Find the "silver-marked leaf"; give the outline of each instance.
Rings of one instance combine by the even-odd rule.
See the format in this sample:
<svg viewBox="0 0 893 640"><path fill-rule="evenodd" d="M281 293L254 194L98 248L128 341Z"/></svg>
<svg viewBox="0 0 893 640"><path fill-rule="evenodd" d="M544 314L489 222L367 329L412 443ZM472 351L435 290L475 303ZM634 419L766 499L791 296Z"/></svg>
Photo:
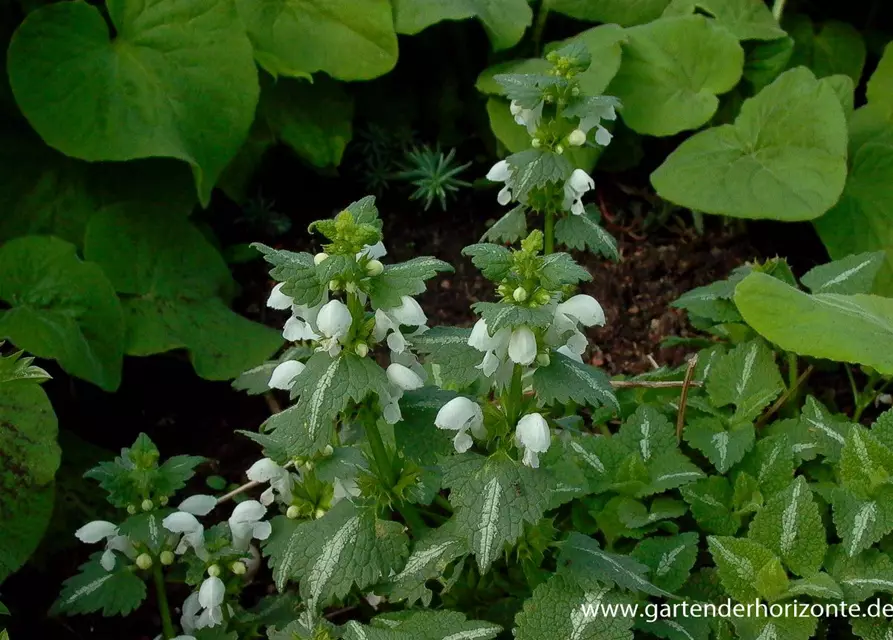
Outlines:
<svg viewBox="0 0 893 640"><path fill-rule="evenodd" d="M829 551L825 563L828 572L842 588L848 602L858 602L866 599L872 595L880 592L893 594L893 562L888 555L876 549L869 549L862 552L853 557L849 556L842 545L835 545Z"/></svg>
<svg viewBox="0 0 893 640"><path fill-rule="evenodd" d="M818 623L818 619L810 615L802 617L762 617L758 616L750 617L734 617L732 621L739 640L768 640L772 639L797 640L808 640L814 636Z"/></svg>
<svg viewBox="0 0 893 640"><path fill-rule="evenodd" d="M739 345L729 352L723 355L712 369L711 374L707 379L706 387L712 401L719 407L732 404L736 406L736 418L751 420L758 416L784 389L784 384L774 359L774 354L762 340L756 339Z"/></svg>
<svg viewBox="0 0 893 640"><path fill-rule="evenodd" d="M689 444L702 452L716 468L721 473L725 473L733 466L742 460L746 453L753 447L755 439L755 432L752 423L735 424L727 428L720 419L712 417L697 417L689 421L684 430L684 438Z"/></svg>
<svg viewBox="0 0 893 640"><path fill-rule="evenodd" d="M817 573L821 566L827 549L825 529L811 491L804 477L800 476L784 490L772 497L753 519L748 532L748 537L758 542L775 553L792 572L800 576L809 577Z"/></svg>
<svg viewBox="0 0 893 640"><path fill-rule="evenodd" d="M893 490L887 488L877 491L875 499L866 499L845 488L835 488L831 493L831 499L834 523L838 534L842 541L844 550L851 557L870 547L893 530Z"/></svg>
<svg viewBox="0 0 893 640"><path fill-rule="evenodd" d="M845 445L847 436L854 423L848 420L835 417L818 401L812 396L808 396L800 417L801 428L805 428L814 440L816 451L832 461L838 461ZM804 445L809 443L804 441Z"/></svg>
<svg viewBox="0 0 893 640"><path fill-rule="evenodd" d="M790 447L790 453L795 462L795 466L799 466L801 461L813 460L819 452L820 446L818 437L811 431L805 421L799 418L792 418L773 422L764 429L767 438L782 436L786 439Z"/></svg>
<svg viewBox="0 0 893 640"><path fill-rule="evenodd" d="M461 389L472 384L481 377L482 373L478 367L483 359L483 353L468 345L471 330L454 327L433 327L428 331L412 338L413 347L419 352L428 356L424 361L433 366L435 377L442 386L449 386Z"/></svg>
<svg viewBox="0 0 893 640"><path fill-rule="evenodd" d="M807 595L821 599L839 601L844 598L844 593L841 587L831 576L823 572L819 572L808 578L791 581L789 588L784 597L789 598L803 595Z"/></svg>
<svg viewBox="0 0 893 640"><path fill-rule="evenodd" d="M863 640L887 640L893 636L893 622L884 618L866 617L854 617L849 620L853 634Z"/></svg>
<svg viewBox="0 0 893 640"><path fill-rule="evenodd" d="M849 431L837 468L837 473L841 486L863 497L874 497L877 490L885 487L886 481L893 473L893 452L880 442L867 430L860 425L855 425Z"/></svg>
<svg viewBox="0 0 893 640"><path fill-rule="evenodd" d="M719 535L735 535L741 526L741 517L732 509L733 497L733 489L726 478L721 476L713 476L685 486L680 490L684 499L688 503L693 516L698 523L705 531Z"/></svg>
<svg viewBox="0 0 893 640"><path fill-rule="evenodd" d="M644 462L648 463L658 455L669 449L675 449L677 445L676 441L675 428L664 415L651 405L641 405L622 425L616 437L627 448L640 454Z"/></svg>
<svg viewBox="0 0 893 640"><path fill-rule="evenodd" d="M426 292L426 281L434 277L441 272L453 272L453 267L444 261L431 257L417 257L405 262L386 266L381 274L370 279L368 291L373 307L377 309L389 309L401 306L403 296L414 296Z"/></svg>
<svg viewBox="0 0 893 640"><path fill-rule="evenodd" d="M848 256L839 260L815 267L801 277L802 284L809 288L812 293L866 294L871 292L876 277L884 264L885 256L884 252L878 251L857 254Z"/></svg>
<svg viewBox="0 0 893 640"><path fill-rule="evenodd" d="M519 205L504 215L491 226L488 229L482 237L481 242L501 242L513 244L528 236L526 214L526 209L523 205Z"/></svg>
<svg viewBox="0 0 893 640"><path fill-rule="evenodd" d="M350 633L345 636L345 640L492 640L503 629L493 623L477 620L467 620L465 615L456 611L442 610L434 610L418 611L406 610L376 616L367 627L362 628L362 634L351 635L360 627L355 623L350 623L348 627ZM377 635L378 630L387 630L385 635Z"/></svg>
<svg viewBox="0 0 893 640"><path fill-rule="evenodd" d="M674 536L664 536L647 538L639 542L630 554L651 569L650 577L653 584L670 592L676 592L686 582L698 556L698 533L689 532Z"/></svg>
<svg viewBox="0 0 893 640"><path fill-rule="evenodd" d="M718 569L721 581L727 593L734 599L740 602L750 602L759 598L771 599L785 592L788 586L788 580L779 560L769 549L752 540L741 538L710 536L707 539L710 552Z"/></svg>
<svg viewBox="0 0 893 640"><path fill-rule="evenodd" d="M762 438L756 442L756 446L746 455L737 468L748 473L756 480L762 494L768 498L787 487L793 478L794 468L792 451L786 435L782 434Z"/></svg>
<svg viewBox="0 0 893 640"><path fill-rule="evenodd" d="M100 563L101 551L91 555L90 560L79 567L79 573L66 580L59 597L51 609L51 614L64 613L69 615L91 613L102 611L103 616L128 615L140 606L146 595L146 584L132 569L130 564L118 559L112 571L107 571Z"/></svg>
<svg viewBox="0 0 893 640"><path fill-rule="evenodd" d="M603 406L609 407L618 411L620 407L607 375L598 368L578 362L562 354L555 352L550 355L550 364L544 367L537 367L532 378L532 384L539 406L566 404L571 401L596 408Z"/></svg>
<svg viewBox="0 0 893 640"><path fill-rule="evenodd" d="M425 584L430 580L441 580L447 568L457 560L470 552L467 543L462 537L456 535L450 526L446 525L425 534L416 542L402 569L389 579L390 586L389 599L395 602L406 600L407 608L420 600L425 607L430 605L433 593Z"/></svg>

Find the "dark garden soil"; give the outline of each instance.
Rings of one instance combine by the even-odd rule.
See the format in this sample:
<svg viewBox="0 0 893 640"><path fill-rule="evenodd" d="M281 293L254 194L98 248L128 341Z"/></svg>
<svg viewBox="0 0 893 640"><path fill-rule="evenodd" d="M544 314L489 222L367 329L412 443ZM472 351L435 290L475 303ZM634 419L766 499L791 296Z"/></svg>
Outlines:
<svg viewBox="0 0 893 640"><path fill-rule="evenodd" d="M89 519L114 516L93 508L90 489L74 479L97 458L108 457L130 443L140 431L148 432L165 456L181 453L202 454L214 460L201 470L202 477L219 473L230 482L242 482L244 469L259 455L255 445L233 432L237 429L255 429L271 413L265 398L248 396L232 390L228 384L197 379L183 353L155 357L126 359L122 388L115 394L105 394L89 384L70 379L49 364L55 378L46 385L65 433L66 465L59 476L61 509L46 542L31 564L3 584L2 600L13 612L10 631L13 640L32 638L153 638L160 629L152 600L138 613L126 619L91 616L51 619L45 617L63 579L73 574L95 549L76 542L72 531ZM592 331L594 363L612 374L637 374L653 368L648 356L661 364L679 364L686 354L683 348L661 348L664 337L693 335L682 312L668 306L680 293L726 276L732 268L748 260L788 253L798 274L823 260L823 251L809 225L750 225L724 224L719 218L708 219L703 233L696 233L690 219L674 219L647 229L643 217L633 213L647 207L606 178L596 198L601 204L607 228L619 239L622 260L616 263L589 256L580 256L594 277L582 290L596 297L606 310L607 326ZM388 193L380 202L390 262L431 254L455 265L457 272L433 280L420 301L430 318L429 325L474 323L469 304L492 297L492 287L461 254L461 248L480 238L488 222L502 214L492 190L486 189L462 198L445 213L405 204L404 193ZM283 237L270 237L227 221L227 211L210 222L225 245L257 239L294 250L317 250L307 242L306 226L313 219L330 216L343 204L362 195L340 192L339 180L314 177L302 174L290 192L317 194L312 202L276 201L275 209L291 215L293 229ZM243 290L235 305L244 314L273 326L281 326L284 316L263 307L270 285L263 262L256 260L233 269ZM188 593L186 588L172 597L176 607ZM100 446L104 451L81 445L81 440ZM192 490L208 491L198 479ZM392 201L402 203L398 211L391 208Z"/></svg>

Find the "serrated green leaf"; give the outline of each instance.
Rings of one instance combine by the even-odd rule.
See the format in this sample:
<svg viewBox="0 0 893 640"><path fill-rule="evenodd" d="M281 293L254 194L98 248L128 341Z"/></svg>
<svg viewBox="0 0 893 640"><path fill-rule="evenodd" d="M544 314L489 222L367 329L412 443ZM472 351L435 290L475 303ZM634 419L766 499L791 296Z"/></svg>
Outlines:
<svg viewBox="0 0 893 640"><path fill-rule="evenodd" d="M676 592L686 581L698 555L698 533L690 532L674 536L653 537L640 541L633 550L631 555L651 569L650 576L651 582L660 588L670 592Z"/></svg>
<svg viewBox="0 0 893 640"><path fill-rule="evenodd" d="M712 369L706 383L707 391L715 405L720 407L731 404L736 406L736 418L750 420L757 417L784 389L784 384L775 361L773 352L760 340L753 340L739 345L719 359Z"/></svg>
<svg viewBox="0 0 893 640"><path fill-rule="evenodd" d="M479 379L482 373L478 366L482 363L483 356L481 352L467 344L471 330L454 327L433 327L429 331L413 337L413 346L418 352L429 356L424 360L434 366L435 374L444 385L450 385L460 389L469 386Z"/></svg>
<svg viewBox="0 0 893 640"><path fill-rule="evenodd" d="M893 634L893 623L885 619L881 619L865 616L867 617L856 617L850 618L850 623L853 634L864 640L885 640Z"/></svg>
<svg viewBox="0 0 893 640"><path fill-rule="evenodd" d="M750 539L718 536L709 536L707 539L710 552L718 569L720 578L727 593L734 599L740 602L749 602L762 597L771 598L784 592L787 588L787 578L778 559L769 549Z"/></svg>
<svg viewBox="0 0 893 640"><path fill-rule="evenodd" d="M641 134L667 136L702 126L708 122L720 105L717 96L731 90L740 80L744 62L744 53L734 35L700 15L662 19L626 30L627 40L623 45L624 53L620 68L607 90L608 94L617 96L623 104L622 118L631 129Z"/></svg>
<svg viewBox="0 0 893 640"><path fill-rule="evenodd" d="M427 533L414 544L412 551L402 569L395 575L390 578L389 598L395 602L406 600L406 606L411 606L417 601L421 601L424 606L430 606L433 593L425 584L430 580L442 580L447 568L457 560L470 552L466 540L456 535L452 526L446 525Z"/></svg>
<svg viewBox="0 0 893 640"><path fill-rule="evenodd" d="M512 177L512 193L514 198L523 203L532 190L544 187L551 184L563 184L570 176L574 169L569 159L563 155L559 155L550 151L535 149L528 149L507 157L506 161L513 170Z"/></svg>
<svg viewBox="0 0 893 640"><path fill-rule="evenodd" d="M787 436L783 434L765 437L758 440L753 450L745 456L738 468L749 473L756 480L763 495L768 498L787 487L792 480L794 471L793 457Z"/></svg>
<svg viewBox="0 0 893 640"><path fill-rule="evenodd" d="M740 40L766 40L770 41L785 37L785 33L780 27L767 5L760 0L673 0L663 16L688 15L700 9L714 18L718 24L729 30Z"/></svg>
<svg viewBox="0 0 893 640"><path fill-rule="evenodd" d="M649 405L641 405L632 416L624 422L616 436L622 444L631 450L639 452L642 458L646 463L665 451L669 448L676 448L676 442L675 429L668 419L655 408Z"/></svg>
<svg viewBox="0 0 893 640"><path fill-rule="evenodd" d="M851 558L842 544L830 547L825 563L828 572L842 588L848 602L859 602L878 592L893 593L893 562L888 555L876 549L868 549Z"/></svg>
<svg viewBox="0 0 893 640"><path fill-rule="evenodd" d="M887 483L893 471L893 452L882 444L861 426L857 425L849 430L837 468L837 473L841 486L863 497L873 497L878 489Z"/></svg>
<svg viewBox="0 0 893 640"><path fill-rule="evenodd" d="M740 640L766 640L772 638L776 638L788 640L808 640L813 637L819 621L812 616L800 617L735 617L731 619Z"/></svg>
<svg viewBox="0 0 893 640"><path fill-rule="evenodd" d="M0 271L5 275L0 282L0 299L10 306L0 313L0 339L7 338L18 347L43 358L55 359L66 372L94 383L106 391L114 391L120 384L124 345L124 318L120 304L106 275L97 265L81 261L76 254L74 245L50 236L28 236L9 241L0 248Z"/></svg>
<svg viewBox="0 0 893 640"><path fill-rule="evenodd" d="M624 503L618 510L618 514L622 522L630 528L643 528L663 520L680 517L687 512L687 506L681 501L666 497L657 497L652 502L649 510L643 503L636 500L624 499Z"/></svg>
<svg viewBox="0 0 893 640"><path fill-rule="evenodd" d="M765 507L756 514L749 528L748 537L774 552L792 572L800 576L809 577L818 572L827 550L826 533L816 504L805 480L801 475L789 485L787 489L779 492L766 503Z"/></svg>
<svg viewBox="0 0 893 640"><path fill-rule="evenodd" d="M459 612L444 610L416 611L408 610L383 614L373 619L370 625L362 628L356 622L348 623L346 640L491 640L501 631L501 627L492 623L478 620L467 620L465 615Z"/></svg>
<svg viewBox="0 0 893 640"><path fill-rule="evenodd" d="M513 266L513 256L511 251L505 247L493 244L487 243L483 244L475 244L467 246L462 250L462 254L471 257L473 263L486 278L494 282L500 282L507 277Z"/></svg>
<svg viewBox="0 0 893 640"><path fill-rule="evenodd" d="M831 461L838 461L853 423L836 418L819 402L812 396L808 396L800 417L801 430L805 428L814 440L816 451L822 454Z"/></svg>
<svg viewBox="0 0 893 640"><path fill-rule="evenodd" d="M454 508L455 531L465 536L482 572L488 571L494 561L499 558L506 543L513 543L523 534L523 522L534 524L541 519L547 507L550 494L549 480L546 475L519 464L503 454L486 457L474 454L464 454L443 460L444 486L450 489L449 501Z"/></svg>
<svg viewBox="0 0 893 640"><path fill-rule="evenodd" d="M848 555L853 556L870 547L893 530L893 490L887 488L875 491L875 499L868 499L845 488L834 488L831 493L834 525Z"/></svg>
<svg viewBox="0 0 893 640"><path fill-rule="evenodd" d="M524 603L522 611L517 614L514 635L517 640L632 640L633 616L620 610L613 616L598 615L600 608L624 605L631 602L627 597L603 587L583 588L567 577L559 573L535 589L531 598Z"/></svg>
<svg viewBox="0 0 893 640"><path fill-rule="evenodd" d="M575 262L569 254L560 252L544 256L539 274L542 287L554 290L559 288L592 280L591 274L582 266Z"/></svg>
<svg viewBox="0 0 893 640"><path fill-rule="evenodd" d="M702 452L716 468L721 473L725 473L741 460L754 445L755 435L753 424L748 423L732 425L729 429L725 427L720 419L710 417L698 417L690 420L684 430L684 438L689 444Z"/></svg>
<svg viewBox="0 0 893 640"><path fill-rule="evenodd" d="M803 595L807 595L822 599L839 601L843 599L844 595L843 591L836 581L826 573L820 572L808 578L791 581L789 588L783 597L788 598Z"/></svg>
<svg viewBox="0 0 893 640"><path fill-rule="evenodd" d="M615 585L626 590L664 597L672 596L671 594L648 581L645 577L649 570L648 566L641 563L629 556L614 554L602 550L596 540L576 532L572 532L562 545L558 562L559 572L572 577L579 583L585 585L595 580L611 586Z"/></svg>
<svg viewBox="0 0 893 640"><path fill-rule="evenodd" d="M142 579L135 574L132 565L118 561L112 571L106 571L99 562L102 553L98 552L91 555L90 561L80 566L79 573L65 581L59 598L53 606L52 611L71 615L97 612L101 610L104 616L128 615L140 605L146 596L146 586Z"/></svg>
<svg viewBox="0 0 893 640"><path fill-rule="evenodd" d="M566 404L571 401L596 408L604 406L619 411L620 407L608 378L603 372L595 367L578 362L559 353L555 352L550 355L550 363L544 367L538 367L532 376L532 384L539 406L550 406L556 404Z"/></svg>
<svg viewBox="0 0 893 640"><path fill-rule="evenodd" d="M461 20L475 17L481 22L488 34L495 50L500 50L512 47L518 43L533 19L533 12L525 0L394 0L394 21L397 32L401 34L417 34L431 25L446 20Z"/></svg>
<svg viewBox="0 0 893 640"><path fill-rule="evenodd" d="M30 14L19 27L11 43L8 59L10 82L19 107L44 140L67 155L90 161L121 161L159 156L179 159L192 165L200 200L206 205L218 177L245 139L254 116L259 89L250 43L232 3L202 0L185 5L171 0L156 0L150 3L108 2L106 17L99 8L82 2L43 6Z"/></svg>
<svg viewBox="0 0 893 640"><path fill-rule="evenodd" d="M417 257L405 262L386 266L381 274L370 279L368 291L373 305L376 309L389 309L401 306L403 296L415 296L426 291L426 281L434 277L441 272L453 272L453 267L444 261L431 257Z"/></svg>
<svg viewBox="0 0 893 640"><path fill-rule="evenodd" d="M512 244L517 243L528 235L526 216L526 209L523 205L519 205L504 215L491 226L488 229L482 237L480 242L502 242Z"/></svg>
<svg viewBox="0 0 893 640"><path fill-rule="evenodd" d="M709 640L711 636L710 620L707 618L677 616L673 618L659 619L653 622L642 618L636 619L636 628L644 631L659 638L663 638L667 640Z"/></svg>
<svg viewBox="0 0 893 640"><path fill-rule="evenodd" d="M312 307L321 302L327 289L328 282L323 282L319 276L312 255L303 252L299 253L283 250L274 249L260 243L253 243L251 246L262 253L266 261L274 267L269 271L272 278L283 283L283 293L293 298L295 304Z"/></svg>
<svg viewBox="0 0 893 640"><path fill-rule="evenodd" d="M491 336L504 327L514 328L520 326L526 326L532 329L549 327L554 317L554 305L539 307L527 307L505 302L477 302L472 305L473 310L486 321L488 330Z"/></svg>
<svg viewBox="0 0 893 640"><path fill-rule="evenodd" d="M876 277L884 262L885 254L880 251L851 255L839 260L815 267L801 277L801 282L813 293L866 294L871 292Z"/></svg>
<svg viewBox="0 0 893 640"><path fill-rule="evenodd" d="M734 484L732 506L736 512L740 514L755 513L762 509L763 503L763 497L757 479L748 473L743 471L736 474Z"/></svg>
<svg viewBox="0 0 893 640"><path fill-rule="evenodd" d="M581 215L568 215L563 217L556 223L554 231L556 241L571 250L587 250L593 253L615 261L620 261L620 255L616 239L585 212Z"/></svg>
<svg viewBox="0 0 893 640"><path fill-rule="evenodd" d="M818 438L810 429L805 421L801 418L793 418L773 422L765 428L766 437L784 436L790 445L790 452L795 461L795 466L799 466L800 461L814 460L820 447Z"/></svg>
<svg viewBox="0 0 893 640"><path fill-rule="evenodd" d="M588 482L593 493L601 493L611 488L615 474L621 464L623 459L629 455L629 451L613 438L598 435L589 437L573 437L569 442L570 455L576 459Z"/></svg>
<svg viewBox="0 0 893 640"><path fill-rule="evenodd" d="M846 178L846 121L839 99L830 86L820 83L806 68L797 68L784 73L756 96L745 101L734 124L722 125L694 135L679 146L650 177L659 195L679 205L711 213L747 218L768 218L788 221L812 219L824 214L840 197ZM783 109L772 108L783 104Z"/></svg>
<svg viewBox="0 0 893 640"><path fill-rule="evenodd" d="M736 534L741 525L741 517L732 510L733 490L727 479L720 476L713 476L685 486L680 490L683 497L690 507L692 514L698 523L705 531L719 535L732 535Z"/></svg>
<svg viewBox="0 0 893 640"><path fill-rule="evenodd" d="M264 545L263 554L269 558L277 588L281 591L289 580L300 581L301 596L312 610L317 610L335 599L342 598L355 586L361 590L380 581L401 567L408 552L408 539L401 524L377 519L374 508L367 505L355 505L348 500L342 500L318 520L298 522L279 515L272 520L273 532Z"/></svg>
<svg viewBox="0 0 893 640"><path fill-rule="evenodd" d="M893 450L893 408L888 410L879 415L871 427L871 435L887 448Z"/></svg>
<svg viewBox="0 0 893 640"><path fill-rule="evenodd" d="M384 371L375 361L344 352L332 359L326 352L318 352L306 363L306 367L296 379L291 391L292 396L301 398L299 402L268 419L262 427L262 431L271 431L279 446L292 455L308 456L322 449L330 442L335 417L346 408L351 401L360 403L371 393L383 399L388 397L388 382Z"/></svg>
<svg viewBox="0 0 893 640"><path fill-rule="evenodd" d="M168 541L169 532L162 527L162 520L174 510L166 509L157 512L141 513L129 517L119 526L118 534L128 537L132 543L145 546L152 554L157 556Z"/></svg>

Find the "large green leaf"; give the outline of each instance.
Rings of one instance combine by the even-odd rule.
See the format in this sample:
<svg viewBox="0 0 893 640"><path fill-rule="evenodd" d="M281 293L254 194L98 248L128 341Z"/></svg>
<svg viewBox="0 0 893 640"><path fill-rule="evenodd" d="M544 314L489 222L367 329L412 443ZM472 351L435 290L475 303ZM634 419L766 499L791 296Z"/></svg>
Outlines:
<svg viewBox="0 0 893 640"><path fill-rule="evenodd" d="M775 40L786 36L785 32L781 29L767 5L761 0L673 0L664 15L668 16L677 15L688 15L698 10L702 10L715 18L718 23L733 33L741 40Z"/></svg>
<svg viewBox="0 0 893 640"><path fill-rule="evenodd" d="M0 312L0 338L9 338L16 346L43 358L55 359L66 372L89 381L108 391L114 391L120 383L124 344L124 321L121 306L109 280L97 265L81 261L77 256L73 245L52 236L27 236L10 241L0 248L0 299L10 305L9 309Z"/></svg>
<svg viewBox="0 0 893 640"><path fill-rule="evenodd" d="M107 160L119 161L158 156L178 158L192 165L200 200L206 204L217 178L243 142L251 125L258 96L258 82L250 45L231 1L225 0L107 0L110 26L99 8L80 2L63 2L43 7L30 13L12 38L8 55L9 80L21 110L44 140L65 154L90 161Z"/></svg>
<svg viewBox="0 0 893 640"><path fill-rule="evenodd" d="M436 23L446 20L461 20L474 17L480 20L487 32L495 50L506 49L517 44L532 21L533 13L527 0L393 0L395 26L398 33L413 35Z"/></svg>
<svg viewBox="0 0 893 640"><path fill-rule="evenodd" d="M39 385L38 377L14 379L0 382L0 456L3 460L0 476L0 536L0 584L11 573L18 569L35 550L49 522L53 507L54 492L52 482L60 463L61 451L56 441L58 429L56 417L46 395Z"/></svg>
<svg viewBox="0 0 893 640"><path fill-rule="evenodd" d="M823 216L815 221L815 225L831 257L841 259L850 254L882 250L885 254L883 265L875 280L875 292L893 296L893 123L885 128L891 135L890 143L880 142L870 142L862 146L856 151L842 196L836 206Z"/></svg>
<svg viewBox="0 0 893 640"><path fill-rule="evenodd" d="M320 70L341 80L364 80L374 78L390 71L397 62L397 37L394 30L391 3L387 0L278 0L235 0L254 48L254 54L259 64L273 75L306 76Z"/></svg>
<svg viewBox="0 0 893 640"><path fill-rule="evenodd" d="M850 24L833 20L826 22L817 30L810 19L805 14L794 15L789 24L786 20L787 31L795 41L795 47L789 63L791 67L803 65L809 67L819 78L839 74L847 75L852 78L855 84L859 83L866 59L866 46L859 30Z"/></svg>
<svg viewBox="0 0 893 640"><path fill-rule="evenodd" d="M833 206L841 194L846 178L846 124L841 104L830 84L817 80L806 68L797 68L783 74L753 98L745 101L734 124L722 125L697 134L681 144L651 176L651 181L661 196L677 204L709 213L748 218L767 218L790 221L816 218Z"/></svg>
<svg viewBox="0 0 893 640"><path fill-rule="evenodd" d="M885 374L893 374L893 300L872 295L806 294L766 274L752 273L737 286L735 301L747 323L766 338L784 350L819 358L868 365Z"/></svg>
<svg viewBox="0 0 893 640"><path fill-rule="evenodd" d="M246 319L231 311L227 304L233 288L233 280L222 257L201 233L187 221L155 207L130 205L110 207L92 217L86 233L85 255L102 267L122 297L127 326L126 352L131 355L149 355L179 348L188 349L195 371L206 379L229 379L262 362L274 353L282 341L275 331Z"/></svg>
<svg viewBox="0 0 893 640"><path fill-rule="evenodd" d="M638 133L667 137L686 130L696 129L708 122L719 106L717 95L728 92L738 84L743 72L744 52L734 35L703 16L696 15L663 19L627 30L622 63L607 92L618 97L624 105L620 115L628 126Z"/></svg>
<svg viewBox="0 0 893 640"><path fill-rule="evenodd" d="M632 26L647 23L658 18L667 6L670 0L552 0L549 5L550 10L581 20L593 22L614 23L624 26Z"/></svg>

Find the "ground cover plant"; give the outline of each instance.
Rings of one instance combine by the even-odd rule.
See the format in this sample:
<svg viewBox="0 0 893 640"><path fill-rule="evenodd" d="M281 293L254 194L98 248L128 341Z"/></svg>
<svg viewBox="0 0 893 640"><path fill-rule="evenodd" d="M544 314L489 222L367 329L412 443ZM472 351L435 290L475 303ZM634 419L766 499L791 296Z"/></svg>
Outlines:
<svg viewBox="0 0 893 640"><path fill-rule="evenodd" d="M752 0L357 2L4 2L6 52L0 228L0 422L3 480L0 504L0 612L12 638L44 633L72 637L381 639L884 638L893 631L885 617L821 616L813 604L888 602L893 589L888 479L893 470L889 384L893 375L893 305L890 301L893 55L882 2L846 7ZM779 605L784 615L682 615L679 607L726 601ZM637 361L614 359L631 332ZM637 604L646 615L619 608L600 616L594 607ZM650 272L631 272L650 252L659 257Z"/></svg>

